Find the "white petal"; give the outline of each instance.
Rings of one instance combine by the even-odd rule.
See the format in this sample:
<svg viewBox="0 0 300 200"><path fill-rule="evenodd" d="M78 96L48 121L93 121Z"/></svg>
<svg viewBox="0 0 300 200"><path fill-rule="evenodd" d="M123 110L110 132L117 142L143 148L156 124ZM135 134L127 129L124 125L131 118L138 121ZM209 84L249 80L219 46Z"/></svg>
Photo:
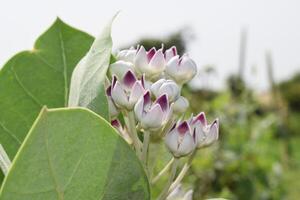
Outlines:
<svg viewBox="0 0 300 200"><path fill-rule="evenodd" d="M165 58L166 62L167 62L172 58L177 55L177 50L175 46L172 47L166 50L165 54Z"/></svg>
<svg viewBox="0 0 300 200"><path fill-rule="evenodd" d="M191 133L186 133L184 136L182 141L180 145L179 146L177 154L179 156L183 156L187 155L192 152L195 148L196 147L193 137Z"/></svg>
<svg viewBox="0 0 300 200"><path fill-rule="evenodd" d="M122 108L126 108L128 105L128 98L124 90L119 82L117 81L112 89L111 96L112 94L112 98L116 105Z"/></svg>
<svg viewBox="0 0 300 200"><path fill-rule="evenodd" d="M145 113L145 114L142 119L142 127L146 128L155 129L160 128L162 126L163 116L163 112L160 106L161 105L155 104L150 110L149 112Z"/></svg>
<svg viewBox="0 0 300 200"><path fill-rule="evenodd" d="M167 94L169 101L172 102L176 100L179 96L180 94L180 90L178 86L174 81L169 80L164 83L163 83L158 92L158 96L165 94Z"/></svg>
<svg viewBox="0 0 300 200"><path fill-rule="evenodd" d="M176 81L176 79L175 79L178 72L179 62L179 57L178 55L174 57L169 60L166 66L166 67L165 71L167 75Z"/></svg>
<svg viewBox="0 0 300 200"><path fill-rule="evenodd" d="M110 68L110 72L113 77L113 75L117 76L117 77L120 81L124 76L127 71L130 70L134 72L134 67L132 63L123 61L121 60L122 61L118 61L110 65L109 70Z"/></svg>
<svg viewBox="0 0 300 200"><path fill-rule="evenodd" d="M149 67L148 64L148 62L147 53L144 47L142 46L141 46L136 55L134 60L134 64L139 73L141 73L142 74L147 72Z"/></svg>
<svg viewBox="0 0 300 200"><path fill-rule="evenodd" d="M165 143L168 149L174 154L177 152L178 148L178 142L179 134L176 128L171 131L171 132L166 135L165 139Z"/></svg>
<svg viewBox="0 0 300 200"><path fill-rule="evenodd" d="M143 107L144 103L144 99L142 95L137 102L134 107L134 112L137 120L141 122L143 115L144 108Z"/></svg>
<svg viewBox="0 0 300 200"><path fill-rule="evenodd" d="M137 102L140 97L142 97L145 91L143 87L140 82L137 82L133 85L129 99L129 102L132 106L133 107L136 102Z"/></svg>
<svg viewBox="0 0 300 200"><path fill-rule="evenodd" d="M151 67L151 73L152 71L153 75L156 75L164 71L166 63L165 62L164 54L163 53L161 49L157 51L156 51L155 55L152 58L149 63L150 69Z"/></svg>
<svg viewBox="0 0 300 200"><path fill-rule="evenodd" d="M165 79L161 79L152 84L150 89L152 93L153 93L156 98L162 95L159 94L159 90L163 83L167 81Z"/></svg>
<svg viewBox="0 0 300 200"><path fill-rule="evenodd" d="M185 79L182 81L187 82L189 81L196 75L197 71L197 67L195 63L192 59L187 56L183 56L182 59L180 66L180 67L182 70L182 74L183 78L181 79Z"/></svg>

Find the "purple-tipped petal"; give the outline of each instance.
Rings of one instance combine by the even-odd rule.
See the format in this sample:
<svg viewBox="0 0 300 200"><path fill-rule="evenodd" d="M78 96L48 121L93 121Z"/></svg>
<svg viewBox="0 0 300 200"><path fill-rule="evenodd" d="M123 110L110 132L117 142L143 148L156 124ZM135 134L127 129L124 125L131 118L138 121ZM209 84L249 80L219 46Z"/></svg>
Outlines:
<svg viewBox="0 0 300 200"><path fill-rule="evenodd" d="M159 104L161 108L163 111L167 111L169 109L169 105L168 98L166 94L165 94L161 96L156 100L155 104L156 103Z"/></svg>
<svg viewBox="0 0 300 200"><path fill-rule="evenodd" d="M150 61L153 57L155 55L156 51L155 47L154 47L150 49L147 53L148 62L150 62Z"/></svg>
<svg viewBox="0 0 300 200"><path fill-rule="evenodd" d="M131 88L134 84L136 82L136 78L134 74L130 69L125 75L123 78L123 82L125 86Z"/></svg>
<svg viewBox="0 0 300 200"><path fill-rule="evenodd" d="M178 131L180 135L185 135L186 132L189 131L189 126L187 122L185 121L181 123L177 128Z"/></svg>
<svg viewBox="0 0 300 200"><path fill-rule="evenodd" d="M150 92L148 91L146 91L143 97L144 101L144 107L150 105L151 101L151 99Z"/></svg>
<svg viewBox="0 0 300 200"><path fill-rule="evenodd" d="M177 50L176 46L172 46L171 49L174 57L175 56L177 55Z"/></svg>
<svg viewBox="0 0 300 200"><path fill-rule="evenodd" d="M193 123L194 124L199 121L200 122L202 126L207 126L207 122L206 117L204 112L201 112L201 113L197 115Z"/></svg>
<svg viewBox="0 0 300 200"><path fill-rule="evenodd" d="M156 51L155 55L152 58L149 63L150 67L151 65L151 70L155 73L159 73L163 71L164 71L166 63L165 62L164 54L163 53L161 49L157 51Z"/></svg>

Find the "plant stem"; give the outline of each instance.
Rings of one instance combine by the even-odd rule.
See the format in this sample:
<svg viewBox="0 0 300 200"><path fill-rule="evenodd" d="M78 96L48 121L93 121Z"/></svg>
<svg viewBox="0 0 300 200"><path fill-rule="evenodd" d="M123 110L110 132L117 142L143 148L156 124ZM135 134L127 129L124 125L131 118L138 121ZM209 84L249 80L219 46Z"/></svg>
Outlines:
<svg viewBox="0 0 300 200"><path fill-rule="evenodd" d="M190 156L187 162L182 169L176 179L171 185L169 191L169 193L173 191L180 183L184 177L190 167L195 156L196 156L197 150L195 150Z"/></svg>
<svg viewBox="0 0 300 200"><path fill-rule="evenodd" d="M169 169L172 165L172 164L174 161L174 159L175 161L174 156L167 164L158 174L157 176L152 179L151 183L152 185L156 183Z"/></svg>
<svg viewBox="0 0 300 200"><path fill-rule="evenodd" d="M133 142L133 145L139 158L141 157L141 142L138 137L137 135L136 124L133 111L130 111L125 113L128 118L128 123L127 125L128 129L128 133L131 138Z"/></svg>
<svg viewBox="0 0 300 200"><path fill-rule="evenodd" d="M150 139L150 133L149 131L145 131L144 134L144 138L142 151L141 160L145 167L147 164L147 158L148 150Z"/></svg>
<svg viewBox="0 0 300 200"><path fill-rule="evenodd" d="M170 176L168 180L167 184L162 192L158 198L158 200L165 200L169 192L169 189L175 177L179 161L179 158L175 158L173 163L172 164Z"/></svg>
<svg viewBox="0 0 300 200"><path fill-rule="evenodd" d="M7 154L1 144L0 145L0 167L2 170L5 176L6 175L7 175L8 172L10 167L11 167L11 162Z"/></svg>

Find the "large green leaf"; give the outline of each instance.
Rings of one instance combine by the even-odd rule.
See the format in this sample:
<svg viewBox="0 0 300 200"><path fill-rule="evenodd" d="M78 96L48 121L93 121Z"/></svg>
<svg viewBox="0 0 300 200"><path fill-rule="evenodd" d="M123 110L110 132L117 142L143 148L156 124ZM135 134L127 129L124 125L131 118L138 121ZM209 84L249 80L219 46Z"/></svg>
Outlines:
<svg viewBox="0 0 300 200"><path fill-rule="evenodd" d="M69 107L79 106L86 107L99 114L103 117L108 120L109 118L108 105L104 85L106 75L110 62L112 48L111 27L113 21L116 15L108 24L104 29L101 35L95 39L95 40L86 56L79 62L74 71L72 75L69 102Z"/></svg>
<svg viewBox="0 0 300 200"><path fill-rule="evenodd" d="M43 105L46 105L51 108L67 106L70 80L74 68L79 61L89 49L94 39L89 35L73 28L65 24L58 18L53 25L41 36L37 39L33 50L19 53L7 62L0 72L0 141L11 159L13 159L14 156L37 116Z"/></svg>
<svg viewBox="0 0 300 200"><path fill-rule="evenodd" d="M34 124L17 154L10 170L3 183L0 193L0 200L99 200L146 200L150 198L148 182L142 166L135 154L129 146L104 119L89 110L82 108L60 108L62 109L43 110Z"/></svg>

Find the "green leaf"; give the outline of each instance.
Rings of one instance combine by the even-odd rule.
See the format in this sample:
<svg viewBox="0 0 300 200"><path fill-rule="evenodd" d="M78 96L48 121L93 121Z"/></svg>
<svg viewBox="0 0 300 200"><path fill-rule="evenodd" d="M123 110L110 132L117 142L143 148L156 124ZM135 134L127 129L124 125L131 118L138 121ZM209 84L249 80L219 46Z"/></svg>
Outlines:
<svg viewBox="0 0 300 200"><path fill-rule="evenodd" d="M138 199L145 200L150 199L149 188L148 182L142 166L132 149L128 145L105 120L89 110L82 108L62 108L58 109L43 110L34 124L17 154L10 170L3 183L0 193L0 200L72 200L117 200Z"/></svg>
<svg viewBox="0 0 300 200"><path fill-rule="evenodd" d="M69 86L72 72L75 66L88 50L93 41L93 37L87 34L73 28L67 25L58 18L53 25L42 35L38 39L35 44L33 50L21 52L9 60L5 65L0 72L0 140L4 148L12 161L14 156L37 116L43 105L46 105L51 108L66 106L68 101Z"/></svg>
<svg viewBox="0 0 300 200"><path fill-rule="evenodd" d="M69 99L69 106L72 107L80 106L88 108L104 117L107 121L109 118L108 104L106 95L104 85L106 78L106 74L110 63L112 47L111 28L113 20L117 16L114 16L108 25L104 29L101 35L96 38L89 51L83 59L79 62L74 71L72 75L71 83L71 87Z"/></svg>

